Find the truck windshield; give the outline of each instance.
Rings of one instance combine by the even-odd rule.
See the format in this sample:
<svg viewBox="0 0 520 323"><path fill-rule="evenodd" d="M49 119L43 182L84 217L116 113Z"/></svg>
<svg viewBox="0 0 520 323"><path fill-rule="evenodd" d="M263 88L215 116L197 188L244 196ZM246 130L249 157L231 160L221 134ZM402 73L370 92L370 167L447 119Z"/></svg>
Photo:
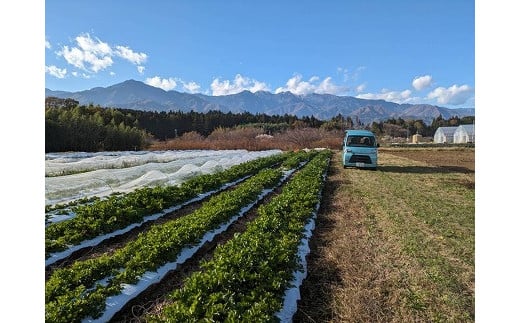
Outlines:
<svg viewBox="0 0 520 323"><path fill-rule="evenodd" d="M362 146L370 147L374 147L375 145L375 141L374 137L368 136L348 136L346 145L349 146L355 146L364 147Z"/></svg>

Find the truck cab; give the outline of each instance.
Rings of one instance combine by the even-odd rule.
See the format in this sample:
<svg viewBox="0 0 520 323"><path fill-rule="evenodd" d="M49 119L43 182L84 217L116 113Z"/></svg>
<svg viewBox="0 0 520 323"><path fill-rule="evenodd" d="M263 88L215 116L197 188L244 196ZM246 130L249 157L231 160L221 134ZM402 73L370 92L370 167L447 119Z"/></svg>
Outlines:
<svg viewBox="0 0 520 323"><path fill-rule="evenodd" d="M350 167L365 168L376 170L377 166L378 150L379 145L373 132L366 130L346 130L342 148L343 148L343 164L344 168Z"/></svg>

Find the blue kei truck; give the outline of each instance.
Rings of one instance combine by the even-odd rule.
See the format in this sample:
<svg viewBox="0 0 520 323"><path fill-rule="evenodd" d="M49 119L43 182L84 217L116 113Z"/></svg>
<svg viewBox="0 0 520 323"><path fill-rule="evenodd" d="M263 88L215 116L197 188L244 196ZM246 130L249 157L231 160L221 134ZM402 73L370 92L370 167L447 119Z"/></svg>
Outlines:
<svg viewBox="0 0 520 323"><path fill-rule="evenodd" d="M343 148L343 167L345 168L349 167L366 168L376 170L377 166L378 150L379 145L373 132L366 130L346 130L342 148Z"/></svg>

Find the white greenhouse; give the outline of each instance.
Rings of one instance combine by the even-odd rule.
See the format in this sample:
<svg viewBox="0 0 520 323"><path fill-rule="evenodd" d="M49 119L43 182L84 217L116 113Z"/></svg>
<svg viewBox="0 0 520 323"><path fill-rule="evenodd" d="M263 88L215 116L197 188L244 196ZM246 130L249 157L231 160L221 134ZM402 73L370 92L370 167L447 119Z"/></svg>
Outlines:
<svg viewBox="0 0 520 323"><path fill-rule="evenodd" d="M475 141L475 137L474 124L471 124L467 125L461 125L458 127L453 135L453 142L456 143L474 143Z"/></svg>
<svg viewBox="0 0 520 323"><path fill-rule="evenodd" d="M454 134L458 127L439 127L436 131L434 135L434 142L437 143L453 143L454 141Z"/></svg>

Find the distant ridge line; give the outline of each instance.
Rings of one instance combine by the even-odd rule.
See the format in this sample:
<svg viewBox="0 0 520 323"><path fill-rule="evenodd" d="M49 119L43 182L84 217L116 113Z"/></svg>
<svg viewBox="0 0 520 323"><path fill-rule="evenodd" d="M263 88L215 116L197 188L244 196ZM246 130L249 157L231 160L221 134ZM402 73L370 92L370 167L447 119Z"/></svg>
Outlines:
<svg viewBox="0 0 520 323"><path fill-rule="evenodd" d="M94 104L104 107L121 108L146 111L179 111L188 112L192 111L204 113L213 110L236 113L249 112L254 114L281 115L287 114L299 117L312 116L321 120L328 120L340 114L345 117L354 118L365 124L383 121L393 118L421 120L428 124L440 115L444 120L455 116L462 117L475 115L475 110L470 108L452 109L426 104L401 104L379 100L362 99L349 96L339 96L328 94L317 94L297 95L290 92L274 93L265 91L251 92L246 90L236 94L217 96L211 96L198 93L194 94L180 92L173 90L168 91L148 85L143 82L134 80L128 80L106 87L97 87L87 90L72 92L45 89L45 97L71 98L78 101L82 105Z"/></svg>

